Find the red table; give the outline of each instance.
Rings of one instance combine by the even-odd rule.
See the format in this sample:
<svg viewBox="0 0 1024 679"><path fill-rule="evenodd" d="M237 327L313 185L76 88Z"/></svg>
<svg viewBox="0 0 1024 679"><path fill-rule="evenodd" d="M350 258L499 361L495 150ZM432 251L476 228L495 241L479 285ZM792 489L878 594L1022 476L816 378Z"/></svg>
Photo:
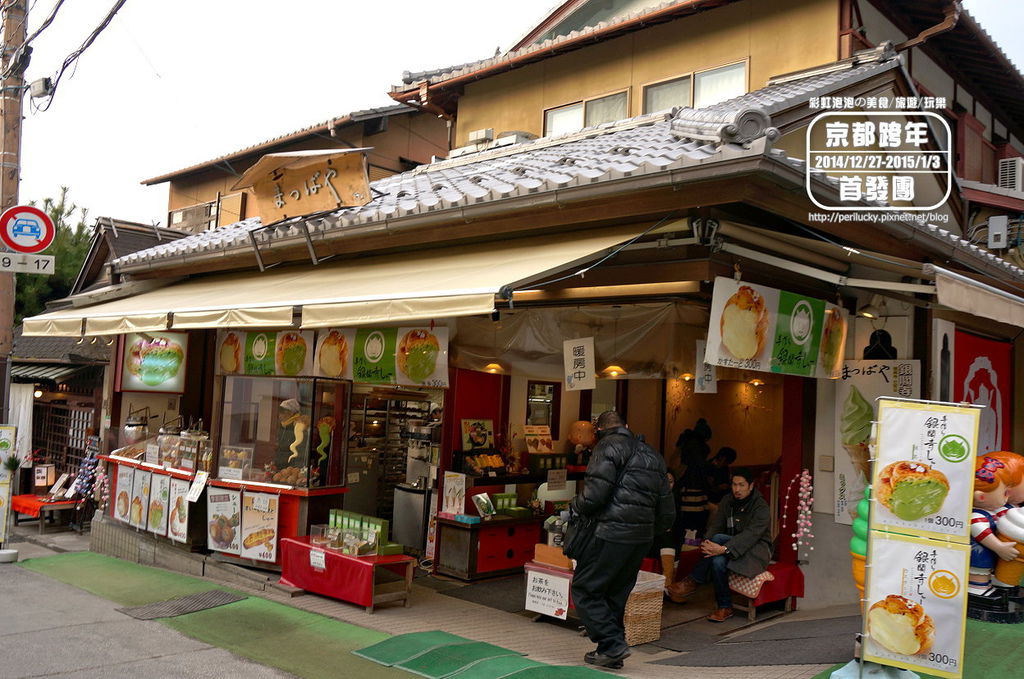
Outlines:
<svg viewBox="0 0 1024 679"><path fill-rule="evenodd" d="M39 534L44 533L47 513L52 517L55 512L76 509L77 500L48 502L46 496L39 496L32 494L24 494L11 497L11 509L14 513L14 522L17 526L19 522L18 514L25 514L39 520Z"/></svg>
<svg viewBox="0 0 1024 679"><path fill-rule="evenodd" d="M372 613L376 604L402 600L407 607L416 559L405 555L372 556L356 557L343 554L334 550L310 546L309 535L295 538L284 538L280 542L282 573L279 583L364 606L368 613ZM403 591L375 594L375 574L380 567L404 576L405 586ZM314 567L310 557L313 551L323 553L323 568Z"/></svg>

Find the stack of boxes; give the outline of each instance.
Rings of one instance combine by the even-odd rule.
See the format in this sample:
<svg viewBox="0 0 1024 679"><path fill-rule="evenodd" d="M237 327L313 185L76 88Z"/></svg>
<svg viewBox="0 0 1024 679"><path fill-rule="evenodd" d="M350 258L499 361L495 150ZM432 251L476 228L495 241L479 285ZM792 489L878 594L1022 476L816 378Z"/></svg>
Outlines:
<svg viewBox="0 0 1024 679"><path fill-rule="evenodd" d="M387 520L338 509L331 509L329 515L329 523L311 526L311 543L320 544L348 555L355 556L392 555L403 553L403 545L389 542L389 524Z"/></svg>

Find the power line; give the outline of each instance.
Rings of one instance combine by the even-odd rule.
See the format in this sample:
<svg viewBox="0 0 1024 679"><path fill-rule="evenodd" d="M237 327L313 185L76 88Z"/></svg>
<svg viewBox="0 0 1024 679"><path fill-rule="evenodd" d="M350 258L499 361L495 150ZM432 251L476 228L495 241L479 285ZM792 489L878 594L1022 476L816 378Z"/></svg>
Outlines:
<svg viewBox="0 0 1024 679"><path fill-rule="evenodd" d="M20 45L16 49L14 54L11 59L9 68L2 74L2 79L6 79L10 77L16 69L22 66L22 62L31 51L29 48L30 43L52 24L58 11L65 0L58 0L48 16L37 30L33 33ZM22 19L22 24L27 19L27 11ZM27 66L27 62L23 65Z"/></svg>

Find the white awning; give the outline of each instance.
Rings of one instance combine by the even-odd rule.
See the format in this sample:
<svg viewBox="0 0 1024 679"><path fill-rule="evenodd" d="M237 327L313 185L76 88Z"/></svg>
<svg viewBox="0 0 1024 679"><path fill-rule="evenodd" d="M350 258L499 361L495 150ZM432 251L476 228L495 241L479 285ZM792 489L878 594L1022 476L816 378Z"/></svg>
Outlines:
<svg viewBox="0 0 1024 679"><path fill-rule="evenodd" d="M957 273L929 264L923 266L925 274L934 274L937 290L937 295L939 303L952 309L1015 326L1024 328L1024 298L977 281Z"/></svg>
<svg viewBox="0 0 1024 679"><path fill-rule="evenodd" d="M429 249L346 260L313 266L296 266L268 271L224 274L196 278L133 296L89 307L64 309L24 320L24 335L78 336L84 330L85 335L104 335L168 329L239 327L292 327L294 307L301 307L301 328L363 325L487 314L494 310L495 294L507 286L514 286L583 263L638 234L641 229L632 225L460 246Z"/></svg>

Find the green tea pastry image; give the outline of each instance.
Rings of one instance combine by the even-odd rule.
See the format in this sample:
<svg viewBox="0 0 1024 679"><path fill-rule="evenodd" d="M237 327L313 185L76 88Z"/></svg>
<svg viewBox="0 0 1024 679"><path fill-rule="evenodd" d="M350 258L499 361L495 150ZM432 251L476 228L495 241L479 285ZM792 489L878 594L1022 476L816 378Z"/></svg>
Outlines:
<svg viewBox="0 0 1024 679"><path fill-rule="evenodd" d="M435 335L425 329L415 329L407 332L399 341L396 353L396 361L398 369L412 381L417 383L421 383L431 376L436 368L438 355L440 351L439 343Z"/></svg>
<svg viewBox="0 0 1024 679"><path fill-rule="evenodd" d="M841 441L855 468L862 473L865 479L870 481L871 468L869 443L874 412L872 405L864 398L856 387L851 387L843 407L840 425Z"/></svg>
<svg viewBox="0 0 1024 679"><path fill-rule="evenodd" d="M304 368L307 351L306 341L299 333L289 332L282 335L276 345L276 360L278 372L288 375L298 375Z"/></svg>
<svg viewBox="0 0 1024 679"><path fill-rule="evenodd" d="M927 464L914 461L898 461L886 466L880 473L876 497L882 504L900 519L911 521L937 513L941 508L950 488L948 479L943 473Z"/></svg>

